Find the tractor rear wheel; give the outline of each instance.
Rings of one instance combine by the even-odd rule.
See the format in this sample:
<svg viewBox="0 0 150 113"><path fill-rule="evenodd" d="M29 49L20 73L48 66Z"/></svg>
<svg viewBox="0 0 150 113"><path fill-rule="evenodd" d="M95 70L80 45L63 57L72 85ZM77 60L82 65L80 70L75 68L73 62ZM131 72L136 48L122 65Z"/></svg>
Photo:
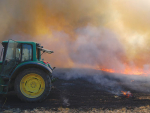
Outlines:
<svg viewBox="0 0 150 113"><path fill-rule="evenodd" d="M18 97L23 101L30 102L40 102L44 100L49 94L51 89L51 80L49 75L43 71L39 69L33 68L29 68L31 69L26 69L18 75L15 81L15 86L14 84L15 90L16 92Z"/></svg>

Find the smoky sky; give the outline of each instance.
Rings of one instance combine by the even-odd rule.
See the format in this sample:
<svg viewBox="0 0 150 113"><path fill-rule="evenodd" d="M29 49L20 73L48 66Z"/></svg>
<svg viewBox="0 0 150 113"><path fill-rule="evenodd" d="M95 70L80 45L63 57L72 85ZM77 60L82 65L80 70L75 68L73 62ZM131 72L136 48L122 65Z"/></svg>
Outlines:
<svg viewBox="0 0 150 113"><path fill-rule="evenodd" d="M54 65L60 67L92 67L94 66L99 67L112 68L117 69L115 68L123 69L125 64L131 65L132 64L136 67L142 68L150 63L149 57L150 49L149 28L150 24L149 19L150 19L149 12L150 12L149 1L145 0L124 0L120 1L118 0L114 1L108 0L55 0L39 0L35 1L33 0L29 1L23 0L22 1L18 0L10 1L12 0L0 0L0 36L1 41L4 40L9 39L34 41L39 42L47 48L56 52L52 55L48 56L44 56L46 60L50 61Z"/></svg>

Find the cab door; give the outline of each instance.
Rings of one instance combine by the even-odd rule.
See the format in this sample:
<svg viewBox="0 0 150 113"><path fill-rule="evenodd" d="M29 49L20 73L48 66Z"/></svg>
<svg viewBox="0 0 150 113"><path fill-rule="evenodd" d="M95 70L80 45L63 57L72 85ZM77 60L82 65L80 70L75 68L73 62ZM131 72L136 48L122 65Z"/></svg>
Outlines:
<svg viewBox="0 0 150 113"><path fill-rule="evenodd" d="M20 61L21 59L21 44L17 43L17 42L12 40L8 40L8 42L6 50L6 55L5 53L4 58L1 70L1 76L5 76L8 77L9 75L17 65Z"/></svg>

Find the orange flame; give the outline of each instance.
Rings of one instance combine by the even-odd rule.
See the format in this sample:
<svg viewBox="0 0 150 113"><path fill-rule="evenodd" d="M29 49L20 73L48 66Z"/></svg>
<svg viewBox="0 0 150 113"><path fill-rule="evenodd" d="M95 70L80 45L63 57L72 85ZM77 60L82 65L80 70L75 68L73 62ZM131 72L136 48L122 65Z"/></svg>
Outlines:
<svg viewBox="0 0 150 113"><path fill-rule="evenodd" d="M126 96L126 98L132 97L132 93L131 95L130 91L121 91L124 96Z"/></svg>
<svg viewBox="0 0 150 113"><path fill-rule="evenodd" d="M150 71L149 70L147 71L144 70L136 67L133 68L129 66L125 66L125 68L121 70L121 69L116 70L116 69L102 68L97 68L97 70L99 70L111 73L115 73L124 74L135 75L139 75L148 76L149 73L150 75Z"/></svg>

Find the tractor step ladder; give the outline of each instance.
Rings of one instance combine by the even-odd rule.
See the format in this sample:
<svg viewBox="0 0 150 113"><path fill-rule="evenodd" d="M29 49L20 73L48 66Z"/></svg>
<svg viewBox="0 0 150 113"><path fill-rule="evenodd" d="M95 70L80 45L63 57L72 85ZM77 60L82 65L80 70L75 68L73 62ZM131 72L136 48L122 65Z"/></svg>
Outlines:
<svg viewBox="0 0 150 113"><path fill-rule="evenodd" d="M4 84L0 84L0 88L1 90L0 94L7 94L8 90L8 85Z"/></svg>
<svg viewBox="0 0 150 113"><path fill-rule="evenodd" d="M8 90L8 84L10 79L7 79L7 81L0 84L0 94L7 94ZM1 75L1 77L2 77L2 76Z"/></svg>

